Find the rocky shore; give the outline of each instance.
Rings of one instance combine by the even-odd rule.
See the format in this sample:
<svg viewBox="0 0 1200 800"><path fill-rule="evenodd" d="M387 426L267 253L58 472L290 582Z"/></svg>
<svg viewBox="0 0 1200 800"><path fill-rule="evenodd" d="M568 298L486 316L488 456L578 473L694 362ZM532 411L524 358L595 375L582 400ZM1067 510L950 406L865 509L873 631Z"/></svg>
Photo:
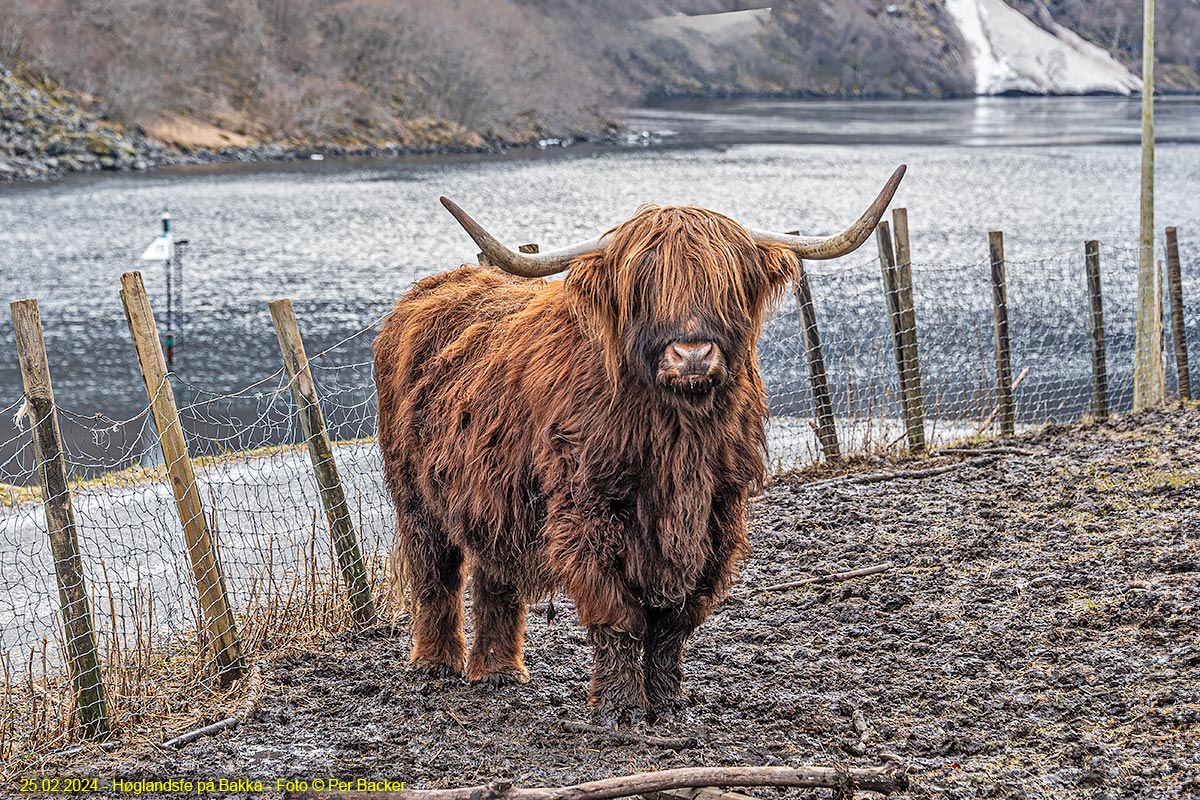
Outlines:
<svg viewBox="0 0 1200 800"><path fill-rule="evenodd" d="M173 156L166 148L141 136L128 134L97 116L82 109L74 100L51 87L31 85L5 68L0 78L0 180L33 180L59 177L67 173L102 169L117 170L139 170L168 163Z"/></svg>
<svg viewBox="0 0 1200 800"><path fill-rule="evenodd" d="M522 147L556 147L584 143L621 143L629 137L614 123L590 135L557 137L534 131L527 137L511 140L489 138L434 120L415 124L405 142L344 145L335 144L299 145L272 143L212 148L168 145L137 131L131 131L83 107L74 95L49 85L32 83L8 69L0 69L0 183L57 179L72 173L100 171L138 171L175 165L303 160L353 156L358 157L495 152Z"/></svg>

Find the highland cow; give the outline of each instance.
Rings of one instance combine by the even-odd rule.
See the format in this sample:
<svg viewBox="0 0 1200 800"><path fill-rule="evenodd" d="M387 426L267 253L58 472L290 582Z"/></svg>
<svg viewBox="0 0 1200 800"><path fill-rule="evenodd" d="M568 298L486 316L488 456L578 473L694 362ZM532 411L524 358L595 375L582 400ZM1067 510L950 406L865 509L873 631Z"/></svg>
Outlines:
<svg viewBox="0 0 1200 800"><path fill-rule="evenodd" d="M398 545L412 583L413 666L488 684L528 680L523 654L527 602L562 589L570 596L594 650L589 701L602 717L618 721L645 710L653 719L670 713L682 703L683 645L729 586L747 547L747 499L764 481L767 407L755 349L765 314L806 259L833 258L855 250L873 231L904 174L900 167L862 218L842 234L824 238L754 231L721 214L701 208L645 206L597 240L541 255L517 253L502 245L450 200L441 199L494 266L466 266L419 281L397 304L374 343L380 446L398 523ZM464 631L464 573L471 570L473 635L469 656ZM538 280L564 270L565 281Z"/></svg>

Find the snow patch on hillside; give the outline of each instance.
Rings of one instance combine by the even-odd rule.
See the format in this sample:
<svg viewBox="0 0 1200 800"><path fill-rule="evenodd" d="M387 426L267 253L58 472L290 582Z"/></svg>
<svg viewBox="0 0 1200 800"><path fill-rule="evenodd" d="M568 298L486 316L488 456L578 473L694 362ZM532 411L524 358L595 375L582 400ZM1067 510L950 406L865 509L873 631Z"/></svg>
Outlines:
<svg viewBox="0 0 1200 800"><path fill-rule="evenodd" d="M1126 95L1141 91L1141 81L1103 49L1086 41L1070 30L1055 23L1051 32L1040 27L1001 0L946 0L946 6L970 48L974 62L977 95L994 95L1009 92L1022 92L1032 94L1077 94L1110 93Z"/></svg>
<svg viewBox="0 0 1200 800"><path fill-rule="evenodd" d="M731 54L743 51L749 42L766 28L771 18L771 7L696 15L677 14L650 19L642 23L642 28L657 37L670 39L683 44L688 50L693 61L700 67L709 72L715 72L727 68Z"/></svg>

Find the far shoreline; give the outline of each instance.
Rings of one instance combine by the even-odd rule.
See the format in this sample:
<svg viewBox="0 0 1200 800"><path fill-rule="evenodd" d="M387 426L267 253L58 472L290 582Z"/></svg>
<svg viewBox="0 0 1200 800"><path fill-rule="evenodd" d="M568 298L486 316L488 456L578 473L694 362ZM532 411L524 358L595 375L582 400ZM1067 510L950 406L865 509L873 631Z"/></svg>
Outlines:
<svg viewBox="0 0 1200 800"><path fill-rule="evenodd" d="M347 147L335 144L291 146L276 143L215 149L173 150L163 162L147 162L141 169L93 167L37 176L0 178L0 193L24 187L45 186L82 179L139 175L217 172L258 167L319 167L389 160L422 162L428 159L445 163L519 155L536 157L652 147L674 148L725 147L740 143L728 140L692 141L632 123L639 112L680 111L726 104L776 103L812 107L895 107L920 104L964 104L983 100L1002 104L1038 101L1047 102L1089 100L1105 102L1134 102L1140 94L1125 95L1105 93L1046 95L1012 93L931 98L875 96L843 97L788 93L693 93L649 96L639 106L623 108L603 129L589 132L510 141L496 139L480 145L442 145L426 147L375 146ZM768 136L761 139L749 137L742 144L790 144L817 146L824 144L866 145L869 141L818 136L807 137ZM1158 92L1158 100L1175 101L1200 100L1200 92ZM1200 139L1159 134L1159 145L1197 143ZM1088 143L1124 146L1137 143L1132 135L1129 139ZM1040 146L1040 144L1014 141L1001 146ZM928 141L927 146L955 146L952 142Z"/></svg>

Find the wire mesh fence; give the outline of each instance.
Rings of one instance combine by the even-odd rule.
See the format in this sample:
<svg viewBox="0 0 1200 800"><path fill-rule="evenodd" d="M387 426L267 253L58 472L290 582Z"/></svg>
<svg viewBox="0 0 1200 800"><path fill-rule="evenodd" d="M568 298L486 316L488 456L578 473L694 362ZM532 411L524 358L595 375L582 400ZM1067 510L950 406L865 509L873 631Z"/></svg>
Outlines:
<svg viewBox="0 0 1200 800"><path fill-rule="evenodd" d="M1006 274L1017 428L1076 421L1092 412L1093 382L1089 302L1082 244L1077 250L1032 258L1009 252ZM984 254L978 262L959 265L913 263L913 299L928 442L944 442L997 433L994 310L989 258ZM885 308L879 259L861 259L852 265L837 263L806 265L813 296L837 429L844 454L884 450L904 444L901 396L892 330ZM770 456L773 469L789 469L820 457L813 412L814 401L796 300L789 297L765 329L760 349L771 411ZM1132 407L1138 248L1100 244L1109 406L1114 414ZM1180 241L1184 298L1195 298L1200 279L1187 268L1195 263L1200 248ZM1172 358L1174 344L1170 323L1164 325L1165 390L1176 397L1179 383ZM1200 312L1193 301L1185 310L1185 332L1191 349L1200 341ZM1171 319L1164 286L1164 320Z"/></svg>
<svg viewBox="0 0 1200 800"><path fill-rule="evenodd" d="M181 519L175 472L165 456L151 404L124 419L57 408L78 546L110 717L115 728L131 731L152 720L162 728L189 717L196 698L219 687L221 677L213 659L212 606L197 587L197 551ZM262 378L236 391L214 391L174 374L171 383L192 461L203 520L218 560L211 567L231 599L241 654L245 657L355 625L338 569L338 554L287 372L277 360ZM56 557L49 538L34 440L26 428L0 444L0 691L0 761L15 769L79 736L81 717L64 640ZM879 452L905 446L905 405L897 370L895 332L884 301L880 261L861 253L853 259L806 266L823 351L833 419L842 453ZM932 445L996 432L998 398L993 292L989 257L971 263L941 264L913 259L912 295L926 440ZM1082 248L1033 258L1011 251L1006 265L1016 428L1079 420L1091 411L1093 381L1088 293ZM390 561L393 519L375 439L375 397L368 348L381 319L308 358L370 588L386 615L398 613L396 566ZM760 353L771 413L768 457L773 471L789 470L821 457L805 333L794 297L789 297L763 330ZM1137 248L1101 246L1110 405L1115 413L1131 404ZM1200 249L1181 240L1185 299L1200 297ZM1184 322L1190 347L1200 344L1200 315L1193 301ZM19 397L0 410L9 419L25 410ZM1168 392L1173 394L1177 378L1168 365ZM1164 354L1174 353L1168 323Z"/></svg>

